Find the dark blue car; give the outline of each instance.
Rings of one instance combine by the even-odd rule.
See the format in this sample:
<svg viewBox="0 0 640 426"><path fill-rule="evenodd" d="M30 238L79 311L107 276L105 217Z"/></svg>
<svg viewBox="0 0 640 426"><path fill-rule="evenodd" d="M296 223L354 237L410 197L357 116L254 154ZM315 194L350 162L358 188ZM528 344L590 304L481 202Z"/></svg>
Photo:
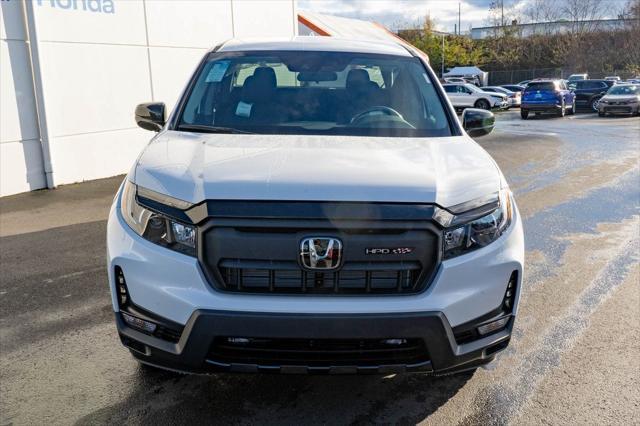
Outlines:
<svg viewBox="0 0 640 426"><path fill-rule="evenodd" d="M522 119L527 119L530 111L538 115L542 113L552 113L562 117L567 113L571 115L575 113L576 108L575 101L575 94L569 90L563 80L540 79L529 82L522 95L521 108L521 115Z"/></svg>

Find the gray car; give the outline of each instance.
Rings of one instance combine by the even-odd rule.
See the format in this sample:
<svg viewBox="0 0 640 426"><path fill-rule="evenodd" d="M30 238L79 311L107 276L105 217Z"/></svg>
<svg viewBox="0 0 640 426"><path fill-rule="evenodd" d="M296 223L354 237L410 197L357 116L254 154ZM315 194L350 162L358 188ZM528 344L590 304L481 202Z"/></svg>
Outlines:
<svg viewBox="0 0 640 426"><path fill-rule="evenodd" d="M600 100L598 104L598 113L601 117L607 114L625 114L638 115L640 112L640 85L636 84L618 84L611 87L607 92Z"/></svg>

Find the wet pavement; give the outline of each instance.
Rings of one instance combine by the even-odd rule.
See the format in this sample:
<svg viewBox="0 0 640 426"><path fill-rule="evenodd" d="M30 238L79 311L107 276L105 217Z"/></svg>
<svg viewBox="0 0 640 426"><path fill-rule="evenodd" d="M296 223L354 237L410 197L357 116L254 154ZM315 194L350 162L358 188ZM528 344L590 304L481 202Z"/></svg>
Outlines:
<svg viewBox="0 0 640 426"><path fill-rule="evenodd" d="M140 368L119 343L113 322L105 270L105 234L108 209L121 177L0 199L0 424L94 424L117 423L146 424L361 424L365 423L488 424L640 424L640 220L640 118L600 118L593 114L579 114L573 117L520 120L518 110L499 113L495 132L477 141L495 157L513 188L524 220L527 256L523 294L511 346L486 368L454 376L432 377L426 375L321 377L236 375L184 376Z"/></svg>

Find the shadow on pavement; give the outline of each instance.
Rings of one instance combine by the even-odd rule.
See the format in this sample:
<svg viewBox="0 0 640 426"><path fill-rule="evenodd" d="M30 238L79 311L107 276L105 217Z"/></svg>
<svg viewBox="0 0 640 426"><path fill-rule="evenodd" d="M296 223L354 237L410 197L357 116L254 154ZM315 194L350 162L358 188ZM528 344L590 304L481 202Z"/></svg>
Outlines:
<svg viewBox="0 0 640 426"><path fill-rule="evenodd" d="M101 409L79 420L77 424L111 424L125 422L132 422L150 425L161 424L321 424L409 423L414 424L423 420L454 396L475 373L470 372L452 376L436 377L415 374L388 377L378 376L294 376L272 375L233 375L187 376L140 367L137 374L127 386L134 391L120 403Z"/></svg>

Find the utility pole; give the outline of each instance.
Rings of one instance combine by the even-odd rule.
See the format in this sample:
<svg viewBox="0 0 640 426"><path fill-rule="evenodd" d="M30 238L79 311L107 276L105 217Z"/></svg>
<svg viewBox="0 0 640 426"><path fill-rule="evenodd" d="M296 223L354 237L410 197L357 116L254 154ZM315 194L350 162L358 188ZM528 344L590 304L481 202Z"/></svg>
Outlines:
<svg viewBox="0 0 640 426"><path fill-rule="evenodd" d="M443 32L442 37L442 60L441 77L444 78L445 66L445 35Z"/></svg>
<svg viewBox="0 0 640 426"><path fill-rule="evenodd" d="M504 0L501 0L501 26L504 27Z"/></svg>
<svg viewBox="0 0 640 426"><path fill-rule="evenodd" d="M461 2L459 2L459 6L458 21L458 35L462 34L461 33Z"/></svg>

